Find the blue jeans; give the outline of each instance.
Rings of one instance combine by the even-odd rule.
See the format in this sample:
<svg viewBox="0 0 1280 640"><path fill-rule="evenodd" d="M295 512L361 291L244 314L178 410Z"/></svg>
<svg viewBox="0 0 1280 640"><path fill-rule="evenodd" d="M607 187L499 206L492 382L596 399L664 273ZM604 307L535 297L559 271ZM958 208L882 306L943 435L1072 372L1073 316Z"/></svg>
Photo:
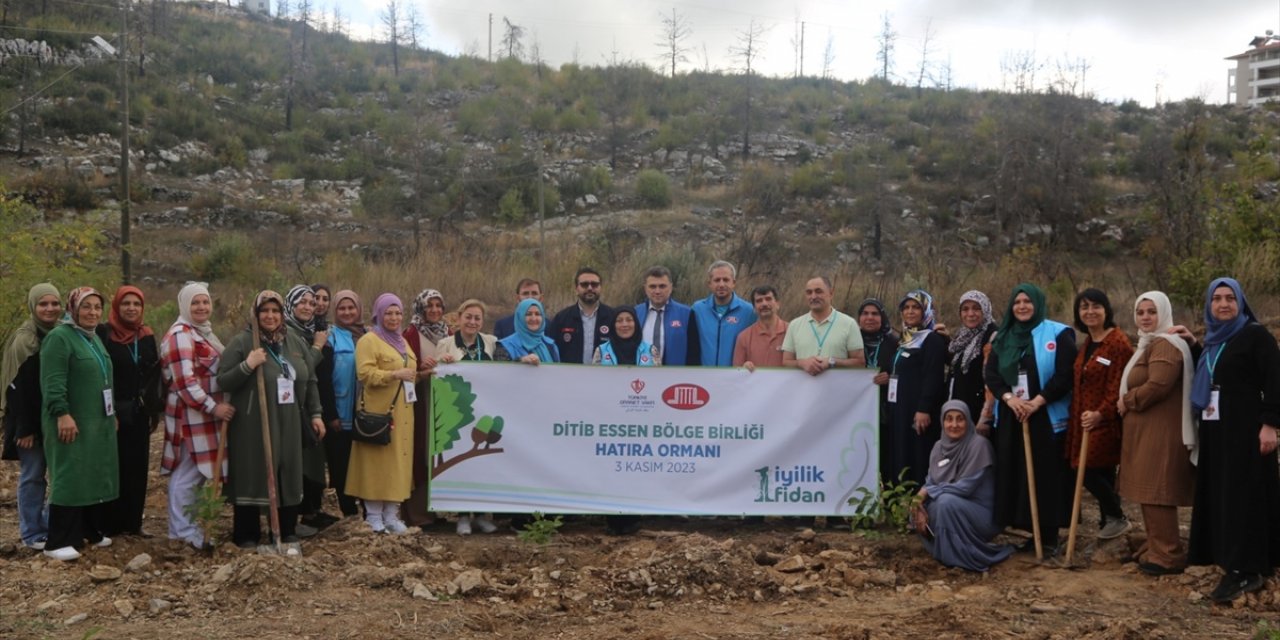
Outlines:
<svg viewBox="0 0 1280 640"><path fill-rule="evenodd" d="M43 449L38 442L34 448L28 449L17 447L20 464L20 473L17 496L20 536L24 545L46 540L48 532L48 510L46 502L46 463Z"/></svg>

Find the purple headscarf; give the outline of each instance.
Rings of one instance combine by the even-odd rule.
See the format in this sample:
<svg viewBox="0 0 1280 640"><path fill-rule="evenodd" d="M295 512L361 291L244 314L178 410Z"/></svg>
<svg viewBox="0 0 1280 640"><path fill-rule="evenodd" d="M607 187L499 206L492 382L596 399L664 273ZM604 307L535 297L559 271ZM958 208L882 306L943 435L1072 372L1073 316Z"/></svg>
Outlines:
<svg viewBox="0 0 1280 640"><path fill-rule="evenodd" d="M384 312L391 307L400 307L403 311L403 304L397 296L391 293L385 293L378 296L373 306L372 331L401 354L405 356L407 347L404 337L400 333L387 330L382 324Z"/></svg>

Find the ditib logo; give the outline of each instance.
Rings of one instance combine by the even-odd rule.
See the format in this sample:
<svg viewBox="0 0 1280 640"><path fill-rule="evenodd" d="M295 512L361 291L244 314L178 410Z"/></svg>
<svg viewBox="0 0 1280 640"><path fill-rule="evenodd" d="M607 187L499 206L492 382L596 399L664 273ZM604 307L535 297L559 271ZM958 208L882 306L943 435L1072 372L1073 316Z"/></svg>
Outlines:
<svg viewBox="0 0 1280 640"><path fill-rule="evenodd" d="M691 384L679 384L668 387L663 393L662 398L663 402L674 409L689 410L701 408L709 402L710 397L708 392L700 386Z"/></svg>
<svg viewBox="0 0 1280 640"><path fill-rule="evenodd" d="M631 388L634 393L638 394L642 392L645 387L645 382L640 379L634 379L630 384Z"/></svg>

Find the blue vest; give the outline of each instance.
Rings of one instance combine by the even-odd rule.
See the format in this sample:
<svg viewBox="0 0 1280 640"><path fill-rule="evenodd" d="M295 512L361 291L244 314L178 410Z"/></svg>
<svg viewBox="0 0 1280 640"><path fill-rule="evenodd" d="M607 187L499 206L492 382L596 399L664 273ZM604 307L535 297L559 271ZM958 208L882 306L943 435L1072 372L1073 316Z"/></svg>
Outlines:
<svg viewBox="0 0 1280 640"><path fill-rule="evenodd" d="M1042 391L1056 371L1057 336L1069 327L1061 323L1045 319L1032 332L1032 346L1038 374L1040 387ZM1068 428L1071 394L1069 393L1058 400L1047 405L1048 414L1055 433L1063 432Z"/></svg>
<svg viewBox="0 0 1280 640"><path fill-rule="evenodd" d="M692 311L696 318L700 344L700 357L702 366L732 366L736 338L744 329L756 321L756 315L751 305L735 294L732 297L724 316L716 316L714 294L695 302L692 307Z"/></svg>
<svg viewBox="0 0 1280 640"><path fill-rule="evenodd" d="M332 378L335 401L335 408L338 414L342 431L349 431L352 427L353 414L356 394L357 381L355 357L355 338L349 330L336 326L332 327L327 341L333 350L333 371Z"/></svg>
<svg viewBox="0 0 1280 640"><path fill-rule="evenodd" d="M653 346L650 343L642 341L637 349L637 361L633 363L619 363L611 342L604 342L599 346L600 356L600 365L611 366L615 366L622 364L650 367L656 364L653 360L652 355Z"/></svg>
<svg viewBox="0 0 1280 640"><path fill-rule="evenodd" d="M504 347L513 361L531 353L532 352L524 347L518 335L514 334L499 341ZM560 362L559 353L557 346L554 342L543 335L543 341L547 348L551 356L553 362Z"/></svg>
<svg viewBox="0 0 1280 640"><path fill-rule="evenodd" d="M676 366L683 366L696 363L687 363L688 349L688 328L692 314L691 308L673 300L669 300L664 310L663 317L665 328L664 338L662 342L661 361L663 365ZM635 306L639 331L643 331L649 309L648 301Z"/></svg>

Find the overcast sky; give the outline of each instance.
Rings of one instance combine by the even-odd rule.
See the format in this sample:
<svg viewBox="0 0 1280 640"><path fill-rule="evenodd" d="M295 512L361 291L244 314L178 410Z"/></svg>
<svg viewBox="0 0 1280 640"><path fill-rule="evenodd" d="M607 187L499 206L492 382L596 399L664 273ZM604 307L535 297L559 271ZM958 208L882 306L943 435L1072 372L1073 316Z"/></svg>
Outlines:
<svg viewBox="0 0 1280 640"><path fill-rule="evenodd" d="M554 66L577 59L582 64L602 65L613 59L637 61L658 67L663 16L675 9L693 30L686 43L693 50L683 70L707 67L725 70L737 66L727 51L753 20L767 28L761 69L766 75L791 76L797 63L792 44L798 21L804 21L804 72L820 76L828 41L833 55L832 75L845 80L864 79L878 73L877 38L886 12L897 37L891 72L897 82L915 83L927 24L934 32L931 57L940 66L949 60L954 87L1001 88L1003 59L1026 58L1031 51L1043 66L1036 78L1038 89L1051 79L1060 60L1087 61L1086 88L1100 99L1116 102L1133 98L1144 104L1200 96L1213 103L1225 102L1229 62L1223 58L1245 51L1251 38L1270 29L1280 32L1280 0L944 0L516 0L399 0L416 4L427 25L427 47L452 54L467 52L487 55L489 14L493 15L493 47L497 58L504 17L526 29L526 48L537 38L544 59ZM353 37L383 37L377 19L387 0L314 0L322 9L337 3L349 20Z"/></svg>

